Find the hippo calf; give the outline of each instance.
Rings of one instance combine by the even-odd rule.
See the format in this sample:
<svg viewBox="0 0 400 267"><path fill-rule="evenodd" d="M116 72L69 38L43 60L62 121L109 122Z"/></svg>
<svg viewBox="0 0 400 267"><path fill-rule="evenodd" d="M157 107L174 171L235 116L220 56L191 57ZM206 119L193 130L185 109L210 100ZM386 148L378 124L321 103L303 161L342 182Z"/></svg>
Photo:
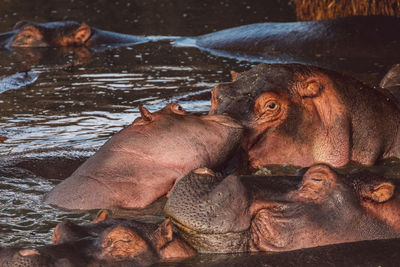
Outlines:
<svg viewBox="0 0 400 267"><path fill-rule="evenodd" d="M90 46L88 47L99 46L128 45L138 44L149 41L144 37L118 33L101 30L90 26L85 23L80 23L73 21L66 21L41 23L26 21L22 21L17 23L12 31L0 34L0 47L55 47L78 46Z"/></svg>
<svg viewBox="0 0 400 267"><path fill-rule="evenodd" d="M177 183L165 206L165 212L174 224L179 234L192 246L200 252L211 253L225 253L254 251L286 251L332 244L368 240L396 238L400 236L400 228L398 224L400 217L400 196L397 189L399 182L367 172L362 172L349 175L339 175L326 165L313 165L303 176L285 177L243 176L231 175L224 177L204 168L193 171Z"/></svg>
<svg viewBox="0 0 400 267"><path fill-rule="evenodd" d="M219 84L212 90L212 104L209 114L227 114L242 122L246 128L245 139L242 146L247 152L250 165L254 168L270 164L289 164L306 167L316 163L326 163L336 167L344 166L351 160L366 165L371 165L382 159L392 157L400 157L400 142L399 137L400 115L398 100L379 90L371 88L354 79L335 72L311 66L296 64L260 64L237 76L233 82Z"/></svg>
<svg viewBox="0 0 400 267"><path fill-rule="evenodd" d="M115 208L125 208L132 209L143 208L167 193L177 180L195 168L204 167L217 168L223 165L237 149L242 137L242 126L226 115L212 115L200 116L189 114L179 104L171 103L161 110L152 114L144 108L140 107L142 117L135 120L132 124L115 135L108 141L91 157L83 164L68 178L59 184L45 196L44 202L64 209L81 210Z"/></svg>

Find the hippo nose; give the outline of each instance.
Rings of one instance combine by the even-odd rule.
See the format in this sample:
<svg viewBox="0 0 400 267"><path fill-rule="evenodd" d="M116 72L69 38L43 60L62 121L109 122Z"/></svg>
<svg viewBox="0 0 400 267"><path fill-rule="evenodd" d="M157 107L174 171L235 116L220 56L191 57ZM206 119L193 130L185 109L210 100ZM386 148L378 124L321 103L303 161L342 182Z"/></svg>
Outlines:
<svg viewBox="0 0 400 267"><path fill-rule="evenodd" d="M208 172L193 171L180 180L172 192L165 206L165 213L176 222L183 227L202 233L217 233L238 232L249 228L250 221L250 216L248 213L248 201L246 192L238 177L233 175L225 177Z"/></svg>

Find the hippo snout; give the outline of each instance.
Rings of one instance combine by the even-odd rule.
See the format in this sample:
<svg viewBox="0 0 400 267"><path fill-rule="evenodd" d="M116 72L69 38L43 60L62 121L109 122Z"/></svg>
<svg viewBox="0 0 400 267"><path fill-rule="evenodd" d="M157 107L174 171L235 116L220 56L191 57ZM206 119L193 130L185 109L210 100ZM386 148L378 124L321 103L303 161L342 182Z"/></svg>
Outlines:
<svg viewBox="0 0 400 267"><path fill-rule="evenodd" d="M218 174L214 174L207 171L202 171L196 170L191 172L179 181L176 186L166 204L165 209L166 215L170 217L184 227L197 232L215 234L243 231L249 227L250 221L250 216L247 212L248 200L245 190L237 176L232 175L225 178Z"/></svg>

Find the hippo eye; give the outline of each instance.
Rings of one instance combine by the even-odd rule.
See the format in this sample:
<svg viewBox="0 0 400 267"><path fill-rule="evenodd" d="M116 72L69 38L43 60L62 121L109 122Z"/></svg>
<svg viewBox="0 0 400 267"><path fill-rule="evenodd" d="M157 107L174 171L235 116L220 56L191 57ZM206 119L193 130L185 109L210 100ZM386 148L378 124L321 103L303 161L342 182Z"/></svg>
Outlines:
<svg viewBox="0 0 400 267"><path fill-rule="evenodd" d="M267 110L274 111L278 106L278 104L274 101L270 101L265 104L267 105L265 105Z"/></svg>
<svg viewBox="0 0 400 267"><path fill-rule="evenodd" d="M172 108L173 112L174 112L178 114L186 114L186 112L184 108L178 104L174 104Z"/></svg>

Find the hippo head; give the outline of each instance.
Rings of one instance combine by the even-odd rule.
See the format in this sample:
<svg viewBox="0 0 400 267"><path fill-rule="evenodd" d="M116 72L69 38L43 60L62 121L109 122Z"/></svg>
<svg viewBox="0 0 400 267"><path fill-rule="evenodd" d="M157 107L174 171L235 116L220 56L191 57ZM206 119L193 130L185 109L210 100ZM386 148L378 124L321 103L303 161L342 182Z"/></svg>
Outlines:
<svg viewBox="0 0 400 267"><path fill-rule="evenodd" d="M175 225L177 230L186 241L200 252L215 253L253 251L284 251L354 241L391 238L399 236L400 228L396 222L400 217L400 200L393 181L387 180L368 173L362 173L346 176L338 174L326 165L314 165L303 176L289 177L238 176L232 175L225 178L206 169L195 170L179 181L167 202L165 211Z"/></svg>
<svg viewBox="0 0 400 267"><path fill-rule="evenodd" d="M315 163L327 163L332 166L337 167L343 166L351 160L368 165L383 157L394 155L391 151L397 141L396 133L399 122L399 110L395 103L378 91L368 87L355 80L332 71L325 70L315 67L296 64L260 64L241 74L232 82L219 84L212 90L212 103L210 114L227 114L242 122L247 128L246 139L242 146L248 151L250 165L255 168L270 164L290 164L300 166L309 166ZM390 116L392 120L387 120L384 116Z"/></svg>
<svg viewBox="0 0 400 267"><path fill-rule="evenodd" d="M46 203L65 209L81 210L109 208L123 208L136 209L145 207L167 193L173 186L176 180L182 177L190 171L198 167L222 168L236 150L241 142L243 127L230 117L222 115L210 115L200 116L188 113L179 104L171 103L158 112L151 113L144 108L140 107L141 117L136 119L132 124L116 134L109 140L90 158L84 163L68 178L56 186L45 198Z"/></svg>
<svg viewBox="0 0 400 267"><path fill-rule="evenodd" d="M90 37L91 35L91 27L84 23L81 24L73 21L54 22L46 23L39 23L24 21L17 23L14 29L16 31L15 36L10 45L12 47L53 47L76 46L83 46Z"/></svg>

